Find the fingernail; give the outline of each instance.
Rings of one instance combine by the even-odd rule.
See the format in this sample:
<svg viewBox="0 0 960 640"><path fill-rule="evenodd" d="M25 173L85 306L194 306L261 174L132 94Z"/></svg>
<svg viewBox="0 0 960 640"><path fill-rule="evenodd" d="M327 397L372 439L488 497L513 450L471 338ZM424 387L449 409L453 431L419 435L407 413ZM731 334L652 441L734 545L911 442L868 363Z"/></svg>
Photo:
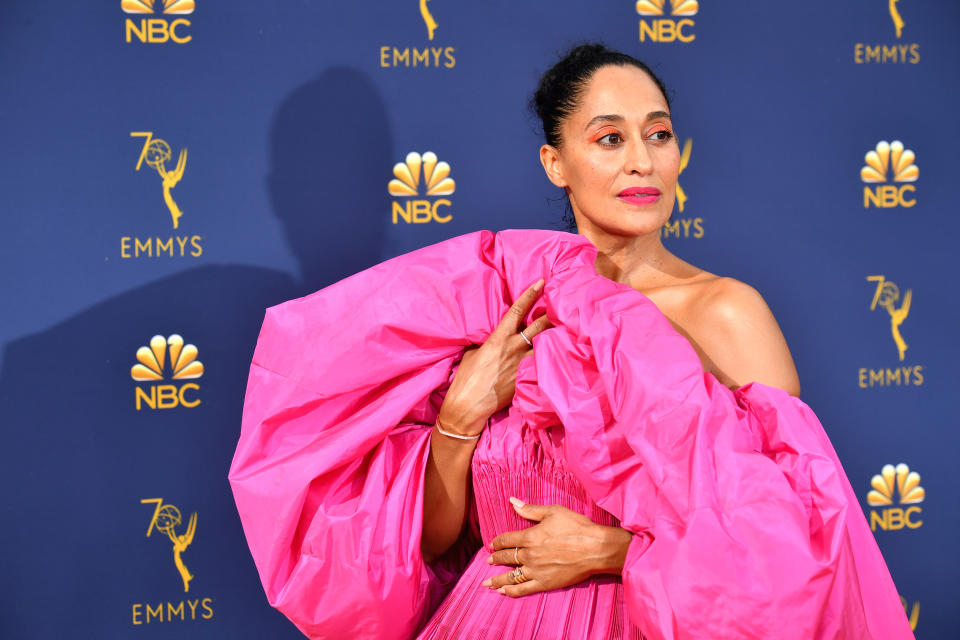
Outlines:
<svg viewBox="0 0 960 640"><path fill-rule="evenodd" d="M544 279L540 278L534 285L534 290L539 290L543 287L544 283Z"/></svg>
<svg viewBox="0 0 960 640"><path fill-rule="evenodd" d="M521 508L525 506L525 503L517 498L511 496L509 499L513 506L517 508Z"/></svg>
<svg viewBox="0 0 960 640"><path fill-rule="evenodd" d="M505 588L506 587L502 586L496 590L502 594L506 595Z"/></svg>
<svg viewBox="0 0 960 640"><path fill-rule="evenodd" d="M490 556L488 556L487 560L486 560L488 564L493 564L493 560L492 555Z"/></svg>
<svg viewBox="0 0 960 640"><path fill-rule="evenodd" d="M492 580L493 579L489 578L482 581L481 585L486 587L490 587L492 584Z"/></svg>

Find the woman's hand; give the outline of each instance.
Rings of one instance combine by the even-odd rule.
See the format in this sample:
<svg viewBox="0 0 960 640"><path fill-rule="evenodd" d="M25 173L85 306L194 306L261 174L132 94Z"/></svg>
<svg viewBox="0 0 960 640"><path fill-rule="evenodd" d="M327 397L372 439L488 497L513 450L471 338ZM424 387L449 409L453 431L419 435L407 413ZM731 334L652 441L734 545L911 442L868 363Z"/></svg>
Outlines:
<svg viewBox="0 0 960 640"><path fill-rule="evenodd" d="M522 328L528 340L551 325L545 313L524 329L520 324L543 289L543 280L540 279L521 294L503 317L500 323L481 346L468 348L460 361L460 365L446 394L439 415L441 428L464 435L474 435L480 432L490 416L509 405L514 395L516 374L521 359L532 354L532 348L519 333Z"/></svg>
<svg viewBox="0 0 960 640"><path fill-rule="evenodd" d="M609 527L597 524L585 516L560 505L542 505L524 504L511 497L515 509L523 517L540 523L526 529L503 533L492 540L491 545L495 550L488 560L490 564L520 566L527 581L516 584L510 571L485 580L481 584L513 597L560 588L581 582L592 575L605 573L620 574L632 536L630 532L619 527Z"/></svg>

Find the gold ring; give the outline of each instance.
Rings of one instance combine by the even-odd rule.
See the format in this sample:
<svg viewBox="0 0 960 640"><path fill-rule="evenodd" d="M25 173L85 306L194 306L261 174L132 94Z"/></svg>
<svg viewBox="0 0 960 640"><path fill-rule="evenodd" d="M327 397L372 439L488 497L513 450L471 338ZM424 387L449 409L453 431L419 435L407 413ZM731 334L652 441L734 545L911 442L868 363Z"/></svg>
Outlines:
<svg viewBox="0 0 960 640"><path fill-rule="evenodd" d="M514 584L519 584L530 580L530 578L526 577L523 573L522 569L519 565L511 572L511 576Z"/></svg>
<svg viewBox="0 0 960 640"><path fill-rule="evenodd" d="M520 563L518 557L518 555L519 547L515 547L515 560L514 564L519 565Z"/></svg>

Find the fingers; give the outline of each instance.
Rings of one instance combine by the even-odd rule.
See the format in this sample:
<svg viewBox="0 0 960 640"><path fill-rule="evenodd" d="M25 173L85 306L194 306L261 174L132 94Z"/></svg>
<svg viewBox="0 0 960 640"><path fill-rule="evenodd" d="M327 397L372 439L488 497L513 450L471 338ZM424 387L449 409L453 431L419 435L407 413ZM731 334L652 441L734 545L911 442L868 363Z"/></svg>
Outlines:
<svg viewBox="0 0 960 640"><path fill-rule="evenodd" d="M546 314L543 314L522 330L528 338L531 338L544 330L553 326Z"/></svg>
<svg viewBox="0 0 960 640"><path fill-rule="evenodd" d="M494 551L504 549L510 549L512 554L513 547L526 547L528 542L526 538L525 530L518 530L503 533L494 538L490 544L490 548Z"/></svg>
<svg viewBox="0 0 960 640"><path fill-rule="evenodd" d="M488 564L499 565L512 565L523 564L523 554L524 550L521 546L494 551L487 559Z"/></svg>
<svg viewBox="0 0 960 640"><path fill-rule="evenodd" d="M514 597L525 595L545 590L543 585L535 579L531 578L516 585L513 580L512 572L507 572L485 580L480 584L498 591L502 594Z"/></svg>
<svg viewBox="0 0 960 640"><path fill-rule="evenodd" d="M502 594L511 597L519 597L528 594L547 590L535 578L517 585L510 584L502 586L497 590Z"/></svg>
<svg viewBox="0 0 960 640"><path fill-rule="evenodd" d="M543 290L544 282L542 278L525 290L516 300L504 316L496 330L505 334L515 334L519 332L521 322L526 315L536 299Z"/></svg>
<svg viewBox="0 0 960 640"><path fill-rule="evenodd" d="M546 505L528 504L511 501L516 511L522 517L529 520L541 521L554 510L554 505Z"/></svg>

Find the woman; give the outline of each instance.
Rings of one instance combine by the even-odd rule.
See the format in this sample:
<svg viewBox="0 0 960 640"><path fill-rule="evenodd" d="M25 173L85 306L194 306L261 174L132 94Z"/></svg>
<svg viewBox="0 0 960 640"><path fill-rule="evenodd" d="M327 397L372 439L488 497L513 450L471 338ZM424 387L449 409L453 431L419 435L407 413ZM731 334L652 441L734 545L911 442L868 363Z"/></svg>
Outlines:
<svg viewBox="0 0 960 640"><path fill-rule="evenodd" d="M680 159L663 86L644 64L594 44L576 48L544 76L535 99L547 139L539 154L548 178L568 194L579 235L525 229L467 234L387 261L302 299L268 310L248 381L243 430L229 478L269 601L313 638L912 638L889 573L823 428L800 399L797 375L777 323L752 287L689 265L663 249L658 232L671 213Z"/></svg>

